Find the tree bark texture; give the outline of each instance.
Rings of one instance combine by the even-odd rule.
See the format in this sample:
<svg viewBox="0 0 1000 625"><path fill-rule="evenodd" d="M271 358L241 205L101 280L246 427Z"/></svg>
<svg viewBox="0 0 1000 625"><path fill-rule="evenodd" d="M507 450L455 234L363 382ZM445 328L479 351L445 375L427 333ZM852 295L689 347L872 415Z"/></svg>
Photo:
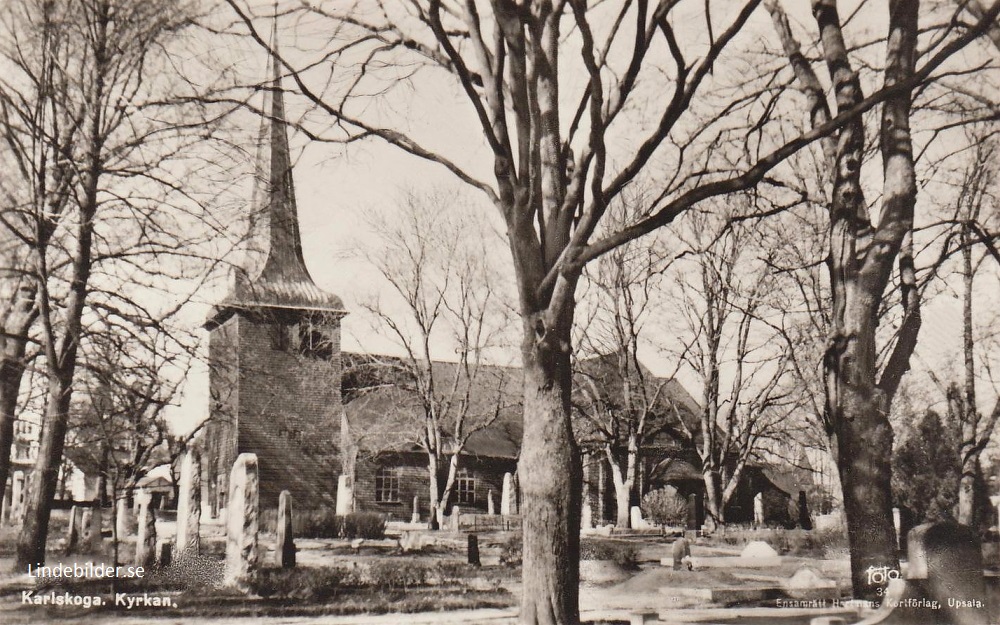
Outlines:
<svg viewBox="0 0 1000 625"><path fill-rule="evenodd" d="M568 340L555 351L546 342L536 345L533 334L526 339L524 349L524 432L518 469L524 530L521 622L542 625L578 624L579 549L582 470L580 458L571 428L570 413L571 373Z"/></svg>

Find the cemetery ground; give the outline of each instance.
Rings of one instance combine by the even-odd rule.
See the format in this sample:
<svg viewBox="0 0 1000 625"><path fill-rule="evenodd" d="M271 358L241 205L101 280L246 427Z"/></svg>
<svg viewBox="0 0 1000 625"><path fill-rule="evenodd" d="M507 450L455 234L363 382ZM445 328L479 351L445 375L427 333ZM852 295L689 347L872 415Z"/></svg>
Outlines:
<svg viewBox="0 0 1000 625"><path fill-rule="evenodd" d="M226 528L210 522L202 524L200 555L153 566L142 579L98 580L38 580L10 572L17 533L9 526L0 527L0 623L111 622L136 623L154 619L170 622L282 619L282 623L309 622L322 615L332 622L355 622L347 614L375 623L444 622L444 611L462 623L514 623L520 587L519 544L516 532L477 532L481 567L468 564L468 532L425 530L422 525L388 523L384 539L296 538L296 567L280 569L274 532L260 532L260 571L246 592L221 588ZM837 531L729 528L710 537L690 539L691 571L685 561L678 571L672 564L678 537L658 530L589 533L583 539L581 559L581 610L584 623L630 623L630 617L649 612L668 622L809 624L816 616L839 616L852 623L864 615L849 603L850 581L846 544ZM65 555L68 511L55 511L50 537L48 565L113 561L110 533L106 528L100 547ZM103 597L104 606L36 606L21 600L26 589L40 595L51 593ZM172 539L175 523L170 513L157 513L158 553ZM115 604L115 593L161 598L164 605L129 607ZM120 544L119 563L134 564L135 537ZM998 609L996 586L991 586L989 601ZM356 616L385 614L384 618Z"/></svg>

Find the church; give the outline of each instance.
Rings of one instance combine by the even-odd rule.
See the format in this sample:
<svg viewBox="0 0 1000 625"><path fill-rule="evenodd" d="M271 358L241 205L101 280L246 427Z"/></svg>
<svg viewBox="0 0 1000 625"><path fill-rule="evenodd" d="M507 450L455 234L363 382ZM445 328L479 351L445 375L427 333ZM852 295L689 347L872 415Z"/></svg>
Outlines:
<svg viewBox="0 0 1000 625"><path fill-rule="evenodd" d="M261 506L275 508L281 491L289 489L300 509L336 509L338 514L354 511L375 511L397 519L429 519L427 453L411 442L377 450L357 448L350 436L350 423L369 423L386 417L390 390L401 385L378 375L360 375L370 357L341 352L341 324L347 312L341 298L316 286L303 257L280 72L273 58L269 66L270 85L266 87L251 207L266 250L256 267L236 270L226 295L211 310L204 325L209 335L209 421L200 441L205 476L203 500L213 517L225 508L230 468L238 454L248 452L258 455ZM464 511L491 512L516 472L521 434L520 386L517 368L496 367L492 377L509 382L501 385L504 409L493 424L470 439L463 450L461 468L449 506L460 505ZM646 460L650 466L672 467L641 482L643 492L669 484L698 499L704 491L694 441L663 434ZM615 505L611 476L600 453L585 461L585 496L595 522L615 518ZM737 523L751 515L753 495L769 488L790 500L798 486L781 488L758 467L749 469L729 519ZM672 393L664 412L681 413L697 429L698 404L676 380L667 380ZM516 493L504 511L517 513Z"/></svg>

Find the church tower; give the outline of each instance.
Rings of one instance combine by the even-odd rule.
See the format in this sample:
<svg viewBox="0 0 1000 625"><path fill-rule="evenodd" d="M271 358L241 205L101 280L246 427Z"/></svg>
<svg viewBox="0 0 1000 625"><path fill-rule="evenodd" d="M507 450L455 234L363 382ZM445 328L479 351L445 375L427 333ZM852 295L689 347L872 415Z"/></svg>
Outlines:
<svg viewBox="0 0 1000 625"><path fill-rule="evenodd" d="M339 469L339 432L342 418L341 383L340 320L346 313L341 299L318 288L304 263L295 197L279 64L272 54L261 122L252 205L253 233L265 249L255 266L239 268L235 273L228 295L212 309L204 326L209 332L210 383L210 417L203 448L208 501L214 513L226 506L229 471L238 453L251 452L258 455L261 506L276 507L281 490L292 492L298 508L334 507Z"/></svg>

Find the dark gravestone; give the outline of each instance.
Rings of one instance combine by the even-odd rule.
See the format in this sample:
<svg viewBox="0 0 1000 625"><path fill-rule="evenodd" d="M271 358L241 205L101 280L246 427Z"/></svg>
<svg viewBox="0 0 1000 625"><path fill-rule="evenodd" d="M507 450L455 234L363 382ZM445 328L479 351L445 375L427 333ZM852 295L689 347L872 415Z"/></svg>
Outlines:
<svg viewBox="0 0 1000 625"><path fill-rule="evenodd" d="M277 534L276 547L279 565L283 568L294 568L296 564L296 549L294 541L293 522L293 498L289 490L282 490L279 496L279 502L276 533Z"/></svg>
<svg viewBox="0 0 1000 625"><path fill-rule="evenodd" d="M686 529L691 530L695 530L699 529L700 525L698 521L697 506L697 496L694 494L690 494L687 499L687 522Z"/></svg>
<svg viewBox="0 0 1000 625"><path fill-rule="evenodd" d="M908 537L908 555L909 567L907 575L908 596L926 599L931 607L920 610L920 615L907 615L908 619L921 618L920 622L935 623L947 623L951 625L986 625L990 622L987 607L983 571L983 563L981 546L975 531L968 527L952 523L923 524L910 531Z"/></svg>
<svg viewBox="0 0 1000 625"><path fill-rule="evenodd" d="M798 508L799 526L805 530L812 530L812 524L808 510L807 499L805 491L800 490L798 494Z"/></svg>
<svg viewBox="0 0 1000 625"><path fill-rule="evenodd" d="M478 536L475 534L468 534L468 548L467 550L468 564L475 566L481 566L478 540Z"/></svg>

